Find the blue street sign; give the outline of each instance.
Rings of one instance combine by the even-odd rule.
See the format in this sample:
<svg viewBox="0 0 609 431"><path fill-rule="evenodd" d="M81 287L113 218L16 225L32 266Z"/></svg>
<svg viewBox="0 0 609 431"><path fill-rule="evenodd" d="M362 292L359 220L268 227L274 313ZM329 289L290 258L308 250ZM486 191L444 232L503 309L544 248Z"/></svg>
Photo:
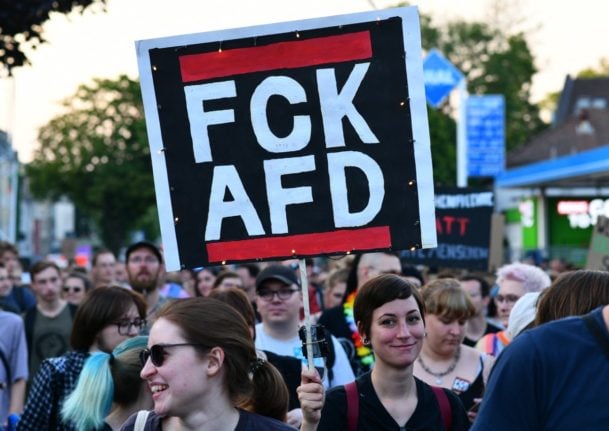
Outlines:
<svg viewBox="0 0 609 431"><path fill-rule="evenodd" d="M464 77L462 73L436 49L431 49L423 62L424 80L426 97L428 102L432 107L436 108L440 106L454 88Z"/></svg>
<svg viewBox="0 0 609 431"><path fill-rule="evenodd" d="M493 177L504 171L505 157L505 103L503 95L486 95L482 96L469 96L466 103L466 128L468 148L467 169L469 177Z"/></svg>

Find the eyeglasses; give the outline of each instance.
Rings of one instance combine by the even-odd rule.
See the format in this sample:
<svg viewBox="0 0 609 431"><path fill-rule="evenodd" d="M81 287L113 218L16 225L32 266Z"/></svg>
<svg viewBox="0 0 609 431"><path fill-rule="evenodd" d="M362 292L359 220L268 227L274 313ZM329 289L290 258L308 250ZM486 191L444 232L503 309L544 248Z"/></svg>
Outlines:
<svg viewBox="0 0 609 431"><path fill-rule="evenodd" d="M156 257L152 256L141 257L139 256L134 256L136 257L131 257L128 262L129 264L133 264L138 265L143 263L153 265L151 264L155 264L160 263L158 259Z"/></svg>
<svg viewBox="0 0 609 431"><path fill-rule="evenodd" d="M201 344L193 343L178 343L176 344L157 344L150 347L142 350L139 355L140 362L143 368L147 362L149 358L155 367L159 367L163 365L165 358L166 354L165 350L169 348L185 346L195 346L206 347Z"/></svg>
<svg viewBox="0 0 609 431"><path fill-rule="evenodd" d="M124 320L113 323L118 326L118 333L121 335L130 335L132 327L135 327L139 332L146 324L146 319L137 318L132 320Z"/></svg>
<svg viewBox="0 0 609 431"><path fill-rule="evenodd" d="M505 302L513 304L513 303L517 302L520 297L516 295L510 294L504 296L504 295L499 294L495 297L495 301L499 303Z"/></svg>
<svg viewBox="0 0 609 431"><path fill-rule="evenodd" d="M64 286L63 289L62 289L64 293L67 293L71 291L75 293L80 293L82 289L80 286Z"/></svg>
<svg viewBox="0 0 609 431"><path fill-rule="evenodd" d="M272 301L275 295L281 300L287 300L291 298L294 293L298 291L297 289L289 289L280 289L275 291L273 290L261 290L258 292L258 296L265 301Z"/></svg>

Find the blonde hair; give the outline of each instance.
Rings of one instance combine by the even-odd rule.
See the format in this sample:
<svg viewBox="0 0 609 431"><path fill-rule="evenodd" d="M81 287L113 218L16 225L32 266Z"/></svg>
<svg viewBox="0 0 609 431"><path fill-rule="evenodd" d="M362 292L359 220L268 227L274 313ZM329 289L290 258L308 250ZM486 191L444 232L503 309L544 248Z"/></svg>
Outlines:
<svg viewBox="0 0 609 431"><path fill-rule="evenodd" d="M468 295L461 287L459 281L453 278L444 278L434 280L428 283L423 287L421 292L427 313L433 314L451 320L466 320L474 316L476 310Z"/></svg>

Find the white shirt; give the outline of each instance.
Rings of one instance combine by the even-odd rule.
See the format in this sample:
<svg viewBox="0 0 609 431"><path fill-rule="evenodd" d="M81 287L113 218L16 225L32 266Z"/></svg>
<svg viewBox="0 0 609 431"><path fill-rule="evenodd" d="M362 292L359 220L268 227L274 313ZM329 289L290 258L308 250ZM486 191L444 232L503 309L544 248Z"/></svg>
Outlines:
<svg viewBox="0 0 609 431"><path fill-rule="evenodd" d="M303 353L301 340L297 335L287 340L279 340L270 336L264 329L263 323L256 324L256 336L255 345L258 350L266 350L281 355L294 357L303 361L303 366L307 367L307 360ZM324 375L323 382L326 389L332 387L346 384L355 380L355 377L345 352L342 346L334 336L331 336L335 354L335 360L332 368L333 378L331 382L328 382L327 373Z"/></svg>

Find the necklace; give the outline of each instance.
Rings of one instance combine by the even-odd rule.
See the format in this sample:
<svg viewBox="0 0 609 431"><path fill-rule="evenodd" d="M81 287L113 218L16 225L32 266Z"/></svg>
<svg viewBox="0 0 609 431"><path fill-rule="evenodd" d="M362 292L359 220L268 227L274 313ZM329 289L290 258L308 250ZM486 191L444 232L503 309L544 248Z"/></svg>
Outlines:
<svg viewBox="0 0 609 431"><path fill-rule="evenodd" d="M345 320L351 332L351 336L355 349L357 355L360 362L366 369L374 363L374 355L371 349L363 344L356 325L353 314L353 308L356 292L352 292L346 299L343 308Z"/></svg>
<svg viewBox="0 0 609 431"><path fill-rule="evenodd" d="M460 358L461 346L459 346L456 352L454 357L453 362L445 371L437 373L432 371L424 362L421 354L417 359L423 370L434 377L435 377L435 381L437 385L442 385L443 377L451 373L456 367L458 363Z"/></svg>

